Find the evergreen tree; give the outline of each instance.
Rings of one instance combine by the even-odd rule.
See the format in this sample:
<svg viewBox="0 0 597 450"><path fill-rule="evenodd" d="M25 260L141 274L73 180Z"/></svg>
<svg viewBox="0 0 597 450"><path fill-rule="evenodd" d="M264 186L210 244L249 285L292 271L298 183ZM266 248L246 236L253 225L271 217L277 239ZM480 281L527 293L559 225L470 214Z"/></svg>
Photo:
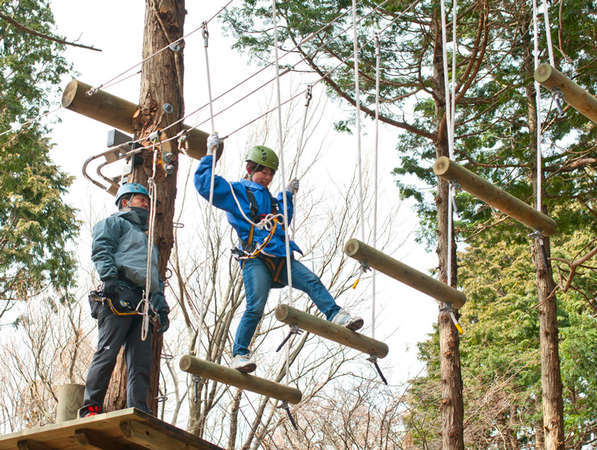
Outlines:
<svg viewBox="0 0 597 450"><path fill-rule="evenodd" d="M54 21L48 2L43 0L0 0L0 14L10 20L0 18L0 133L15 127L15 131L0 135L0 246L0 299L5 307L14 301L26 299L51 285L64 298L68 297L69 288L73 286L75 262L67 244L77 234L78 226L74 209L64 203L63 198L72 180L51 162L49 155L52 145L48 137L50 129L36 121L22 127L17 127L49 109L49 98L57 98L57 84L70 67L62 55L64 45L30 34L14 25L12 21L43 34L52 34Z"/></svg>

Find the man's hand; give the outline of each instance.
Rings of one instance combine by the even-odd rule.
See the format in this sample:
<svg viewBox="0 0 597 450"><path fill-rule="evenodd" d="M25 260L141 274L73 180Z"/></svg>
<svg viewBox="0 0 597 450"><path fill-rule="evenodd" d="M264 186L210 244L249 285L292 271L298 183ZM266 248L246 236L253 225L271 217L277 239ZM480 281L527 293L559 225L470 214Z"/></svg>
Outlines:
<svg viewBox="0 0 597 450"><path fill-rule="evenodd" d="M287 187L287 191L291 192L294 196L299 189L299 180L296 178L294 178L294 179L290 181Z"/></svg>
<svg viewBox="0 0 597 450"><path fill-rule="evenodd" d="M169 320L168 316L169 312L168 310L160 310L159 312L158 310L159 322L159 327L156 331L161 334L165 332L169 327Z"/></svg>
<svg viewBox="0 0 597 450"><path fill-rule="evenodd" d="M120 291L120 284L117 278L109 278L103 281L103 292L105 296L109 298L114 300L118 299Z"/></svg>

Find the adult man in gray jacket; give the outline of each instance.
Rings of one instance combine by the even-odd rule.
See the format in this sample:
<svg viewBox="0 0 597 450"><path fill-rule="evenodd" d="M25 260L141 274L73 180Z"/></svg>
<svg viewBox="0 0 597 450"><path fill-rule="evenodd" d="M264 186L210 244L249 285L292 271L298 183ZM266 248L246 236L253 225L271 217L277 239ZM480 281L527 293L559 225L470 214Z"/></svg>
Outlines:
<svg viewBox="0 0 597 450"><path fill-rule="evenodd" d="M127 373L127 407L134 407L150 414L147 403L152 356L151 329L147 334L147 338L142 340L142 315L136 313L146 282L148 236L149 195L145 187L137 183L126 183L118 190L116 201L119 211L96 224L93 229L92 258L103 285L104 302L91 301L91 315L98 320L98 348L93 357L86 382L83 407L79 411L79 417L102 413L104 399L119 350L124 345ZM163 333L169 326L168 316L169 308L163 295L163 283L158 272L158 252L155 246L152 251L150 301L159 318L158 332Z"/></svg>

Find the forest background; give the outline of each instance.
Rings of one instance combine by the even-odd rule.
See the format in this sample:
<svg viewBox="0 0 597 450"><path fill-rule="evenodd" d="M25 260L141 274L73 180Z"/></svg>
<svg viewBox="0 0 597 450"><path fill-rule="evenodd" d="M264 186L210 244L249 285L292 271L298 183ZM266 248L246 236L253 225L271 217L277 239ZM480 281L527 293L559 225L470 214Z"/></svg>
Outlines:
<svg viewBox="0 0 597 450"><path fill-rule="evenodd" d="M264 399L212 384L200 385L177 370L177 361L197 335L201 300L209 310L202 351L223 364L229 357L230 337L243 306L237 268L227 254L234 241L220 213L213 227L206 231L206 204L195 195L188 180L197 163L189 160L181 162L176 216L186 226L177 232L168 297L176 318L165 339L161 394L168 397L158 415L223 446L347 445L437 447L439 419L439 344L432 329L437 307L431 299L377 276L376 337L389 343L391 355L380 364L392 384L384 388L363 356L307 335L293 345L291 377L309 399L294 410L301 432L293 434L283 412ZM62 124L49 119L1 137L2 176L1 267L2 316L2 420L4 433L53 421L56 385L83 381L94 345L94 324L88 316L86 291L97 283L88 257L90 226L114 209L110 198L78 176L85 158L104 150L106 126L61 110ZM469 298L460 318L466 332L461 341L466 447L540 447L541 424L537 300L528 231L463 193L458 194L459 285ZM383 107L379 248L421 270L434 269L436 256L423 253L435 246L433 147L429 134L434 129L433 90L425 64L431 56L433 4L422 2L405 19L395 20L407 7L394 1L368 17L372 4L362 3L362 27L363 103L371 110L373 98L373 32L390 23L388 35L382 35ZM558 286L558 319L567 447L580 448L595 443L597 391L596 272L594 256L571 268L595 247L595 125L568 107L561 118L546 92L544 205L560 226L552 242L552 265ZM318 65L329 68L333 59L346 62L326 92L316 85L303 148L296 151L303 111L303 97L284 110L284 129L291 169L302 181L296 231L306 259L343 304L361 312L370 323L371 276L364 277L356 291L350 289L359 268L341 255L344 240L360 233L356 166L354 112L346 100L351 98L351 40L347 32L329 45ZM473 53L479 17L484 17L486 46L466 95L457 106L457 159L520 198L533 203L533 137L529 130L529 105L533 103L530 10L527 2L498 2L489 9L482 1L462 4L460 51L465 59ZM33 28L104 49L101 53L61 46L22 32L2 20L2 131L23 122L58 103L60 89L76 71L80 80L96 86L140 59L143 21L143 4L78 2L75 10L65 2L31 2L0 2L0 10ZM211 24L210 55L214 93L222 91L271 56L267 3L240 2ZM592 92L596 91L595 6L593 2L552 3L554 45L559 66ZM229 138L219 170L230 179L240 177L242 154L256 140L276 148L277 128L273 115ZM207 100L201 32L185 41L185 99L188 112ZM340 14L324 2L286 2L287 41L313 31L315 16L323 24ZM263 321L256 344L263 363L263 375L284 380L284 356L272 354L285 332L269 315ZM216 119L216 128L225 133L274 106L272 88ZM372 211L372 122L366 119L363 143L366 150L366 211ZM188 5L186 33L216 12L222 4ZM283 82L283 91L288 97L318 77L299 72ZM132 101L138 96L137 77L106 89ZM284 292L271 298L270 305L286 300ZM334 25L335 31L347 25L348 16ZM206 110L190 123L208 118ZM367 237L371 239L371 220L367 220ZM398 123L412 124L407 133Z"/></svg>

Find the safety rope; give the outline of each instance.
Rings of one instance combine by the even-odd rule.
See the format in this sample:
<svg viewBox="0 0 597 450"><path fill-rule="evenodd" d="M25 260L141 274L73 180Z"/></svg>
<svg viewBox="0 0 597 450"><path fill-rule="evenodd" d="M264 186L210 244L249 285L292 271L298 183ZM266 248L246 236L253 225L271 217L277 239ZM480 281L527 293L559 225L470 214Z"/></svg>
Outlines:
<svg viewBox="0 0 597 450"><path fill-rule="evenodd" d="M62 105L58 107L53 109L39 114L33 118L26 121L13 128L12 127L0 133L0 137L7 134L11 133L15 133L19 131L28 125L33 123L45 117L55 113L62 109Z"/></svg>
<svg viewBox="0 0 597 450"><path fill-rule="evenodd" d="M279 67L278 46L277 11L276 0L272 0L272 12L274 43L273 47L274 52L276 79L276 96L277 108L278 130L278 142L280 157L280 169L282 181L283 214L285 243L288 297L289 304L293 305L292 261L291 256L289 235L288 204L287 193L285 189L287 183L285 169L285 152L283 149L283 138L281 108L280 75ZM285 374L286 384L288 384L289 376L290 345L286 347ZM290 409L285 409L291 418Z"/></svg>
<svg viewBox="0 0 597 450"><path fill-rule="evenodd" d="M149 298L151 294L152 276L152 260L154 241L154 235L157 204L157 191L155 183L156 170L157 166L157 157L159 150L154 140L153 145L153 152L152 175L148 180L150 207L148 229L147 259L146 266L146 278L145 289L143 293L142 300L137 307L141 306L142 323L141 336L142 341L146 340L149 329Z"/></svg>
<svg viewBox="0 0 597 450"><path fill-rule="evenodd" d="M536 176L537 184L536 209L541 212L542 209L542 127L541 104L541 95L539 83L535 80L534 85L536 97ZM534 66L535 71L539 65L538 24L537 21L537 4L536 0L533 0L533 37L534 59Z"/></svg>
<svg viewBox="0 0 597 450"><path fill-rule="evenodd" d="M208 23L216 17L231 4L233 0L229 0L222 8L199 26L195 28L188 33L159 49L150 55L138 62L101 84L88 90L87 95L92 96L99 90L113 85L124 80L120 80L122 76L123 76L135 68L141 65L169 48L173 51L177 51L181 49L181 42L186 38L197 32L199 30L203 28L203 24Z"/></svg>
<svg viewBox="0 0 597 450"><path fill-rule="evenodd" d="M456 36L457 14L458 7L457 0L453 0L452 11L453 15L452 20L452 78L451 91L449 82L447 57L447 28L446 23L445 0L440 1L442 32L442 49L444 88L447 130L448 134L448 147L450 160L454 160L454 146L455 98L456 76L456 66L457 44ZM448 219L447 242L446 249L447 255L447 277L446 284L451 286L452 274L452 256L453 222L454 188L453 183L449 183L448 188ZM449 312L450 317L459 333L462 333L462 329L457 320L451 304L441 304L439 310Z"/></svg>
<svg viewBox="0 0 597 450"><path fill-rule="evenodd" d="M302 121L301 129L297 146L297 160L295 168L296 173L297 177L299 172L298 170L299 164L303 149L303 142L307 119L310 102L312 98L312 85L308 84L306 89L305 96L304 113ZM291 237L294 238L295 234L295 227L296 223L297 211L296 192L293 196L293 219L291 226ZM292 178L292 174L291 174L289 178Z"/></svg>
<svg viewBox="0 0 597 450"><path fill-rule="evenodd" d="M374 168L373 219L373 248L377 248L377 244L378 188L378 169L379 129L379 117L380 95L380 36L377 32L375 35L375 48L376 66L375 71L376 75L375 84L375 130L374 153ZM376 271L372 271L372 311L371 318L372 338L375 339L376 322Z"/></svg>
<svg viewBox="0 0 597 450"><path fill-rule="evenodd" d="M362 241L365 241L364 210L364 198L362 184L362 164L361 141L361 129L360 106L360 94L359 71L359 62L358 53L359 49L358 42L357 17L356 0L352 0L352 21L353 25L352 29L353 35L353 53L354 75L355 102L356 114L356 125L357 131L356 136L358 160L358 170L359 174L358 181L360 208L360 215L359 219L361 232Z"/></svg>
<svg viewBox="0 0 597 450"><path fill-rule="evenodd" d="M285 51L279 58L279 60L292 53L303 44L314 38L318 33L329 28L329 26L350 12L350 9L337 17L306 37L289 50ZM264 71L276 62L270 62L255 72L220 94L213 98L213 103ZM272 82L277 78L275 76L235 101L218 112L214 113L214 118L236 105L240 103ZM180 123L203 110L206 107L210 105L210 101L193 110L183 117L169 124L159 131L163 132ZM342 35L353 26L349 25L323 42L313 50L312 55L314 55L336 38ZM183 135L203 125L208 120L204 120L180 132L175 138L179 138ZM304 56L295 63L279 74L282 76L290 72L302 62L306 60L307 56ZM385 27L387 28L401 17L397 16ZM374 13L372 12L359 19L359 23ZM263 115L245 125L246 127L263 116ZM385 0L379 6L380 8L390 0ZM140 142L140 140L129 142L132 144ZM407 10L418 3L414 2ZM344 64L339 64L334 70ZM301 91L299 95L305 92Z"/></svg>
<svg viewBox="0 0 597 450"><path fill-rule="evenodd" d="M209 245L211 233L211 223L213 219L213 194L215 182L215 175L217 152L220 144L218 136L215 130L215 126L213 110L213 105L209 59L209 33L206 20L202 25L202 34L204 41L204 47L206 74L210 115L211 133L207 141L208 152L212 151L212 160L207 214L206 231L206 255L209 251L210 245ZM205 312L206 295L200 303L200 320L196 345L196 354L199 354L201 343L202 333L204 325L206 310ZM204 271L204 281L203 286L207 293L210 271L207 266Z"/></svg>

